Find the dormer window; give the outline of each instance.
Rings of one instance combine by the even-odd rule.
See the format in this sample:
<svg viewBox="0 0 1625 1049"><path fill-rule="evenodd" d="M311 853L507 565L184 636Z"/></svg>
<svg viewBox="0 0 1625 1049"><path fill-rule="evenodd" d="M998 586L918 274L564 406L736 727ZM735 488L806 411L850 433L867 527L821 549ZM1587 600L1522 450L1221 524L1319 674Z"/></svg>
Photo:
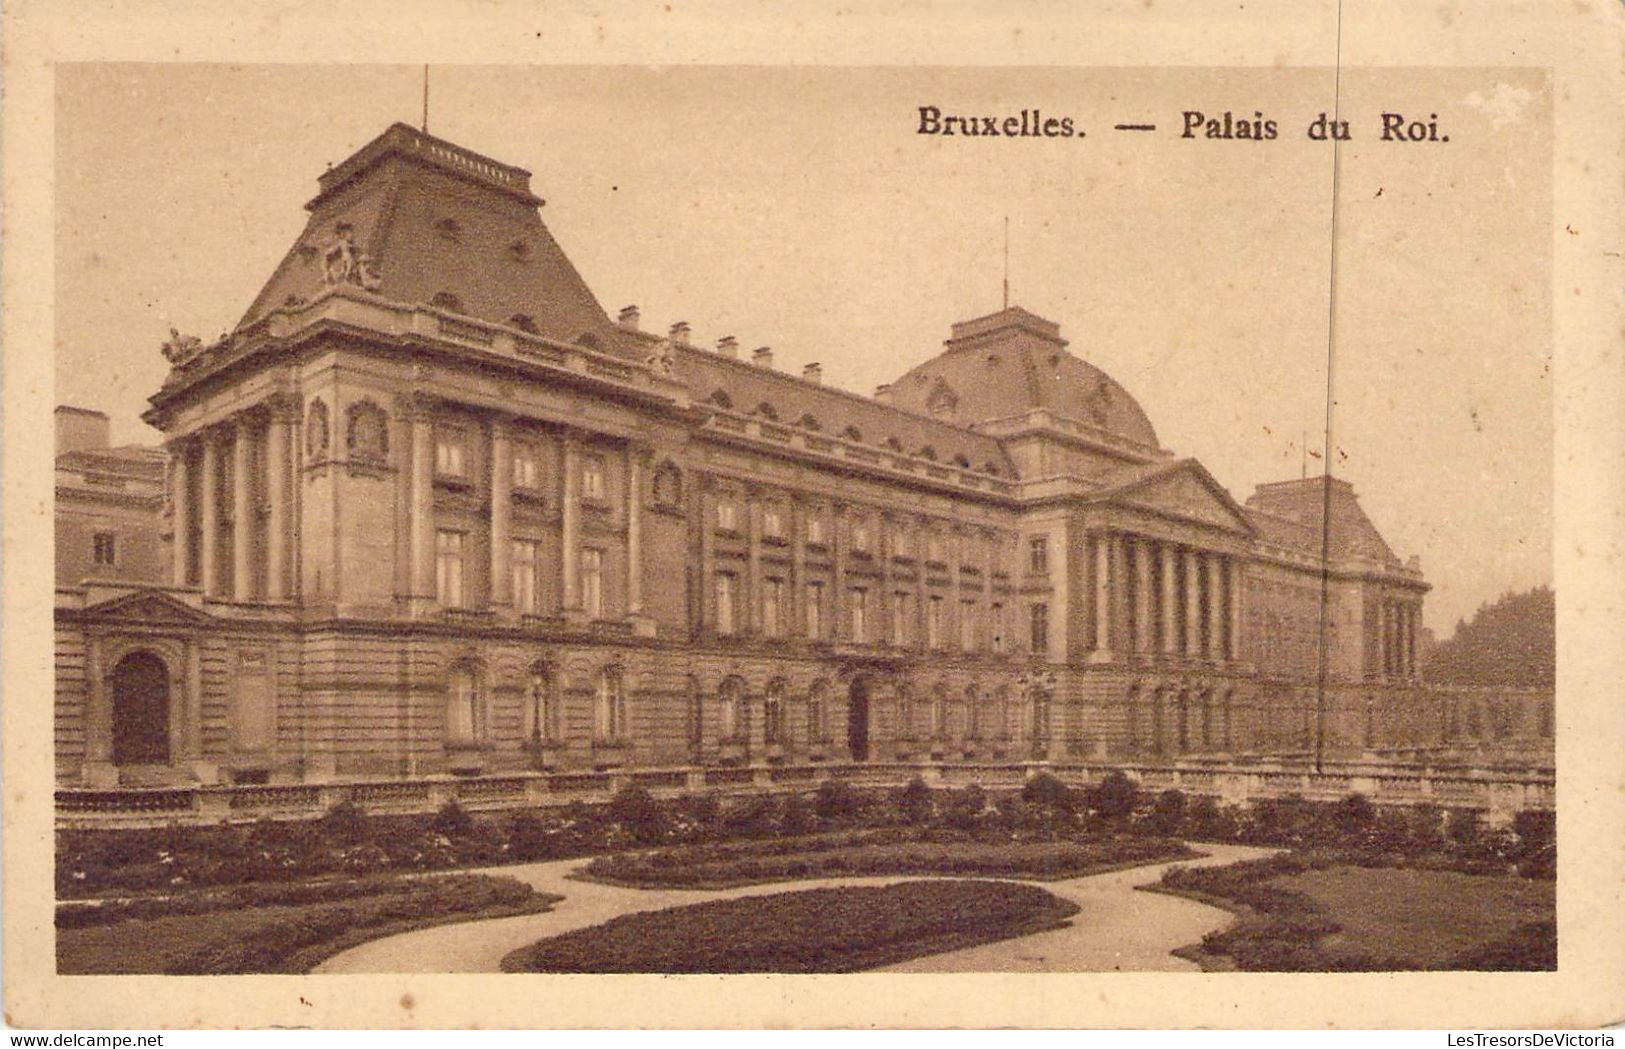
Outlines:
<svg viewBox="0 0 1625 1049"><path fill-rule="evenodd" d="M460 298L452 293L443 291L435 294L430 301L431 307L453 313L464 313L464 307Z"/></svg>
<svg viewBox="0 0 1625 1049"><path fill-rule="evenodd" d="M894 436L889 438L886 443L888 448L895 451L901 452L904 448L902 441L898 438Z"/></svg>
<svg viewBox="0 0 1625 1049"><path fill-rule="evenodd" d="M508 245L508 253L510 257L517 261L523 262L528 261L533 251L527 241L521 240L517 240Z"/></svg>
<svg viewBox="0 0 1625 1049"><path fill-rule="evenodd" d="M523 332L531 334L539 334L538 329L534 320L529 314L515 314L508 320L510 326Z"/></svg>
<svg viewBox="0 0 1625 1049"><path fill-rule="evenodd" d="M763 418L776 421L778 417L776 410L770 403L764 401L757 406L755 414Z"/></svg>
<svg viewBox="0 0 1625 1049"><path fill-rule="evenodd" d="M845 439L856 442L861 442L863 439L862 433L857 427L849 425L842 430L841 435Z"/></svg>
<svg viewBox="0 0 1625 1049"><path fill-rule="evenodd" d="M462 232L461 224L454 218L446 217L435 221L434 228L437 235L444 240L456 242L460 239Z"/></svg>
<svg viewBox="0 0 1625 1049"><path fill-rule="evenodd" d="M803 415L798 422L799 426L807 430L815 432L821 430L821 425L816 417L809 413Z"/></svg>
<svg viewBox="0 0 1625 1049"><path fill-rule="evenodd" d="M597 351L600 347L600 343L596 335L589 333L582 333L575 341L577 345L587 349Z"/></svg>
<svg viewBox="0 0 1625 1049"><path fill-rule="evenodd" d="M954 457L954 464L963 469L969 469L971 466L970 460L963 454L959 454Z"/></svg>
<svg viewBox="0 0 1625 1049"><path fill-rule="evenodd" d="M939 458L934 446L928 445L920 449L919 456L929 461L935 462Z"/></svg>

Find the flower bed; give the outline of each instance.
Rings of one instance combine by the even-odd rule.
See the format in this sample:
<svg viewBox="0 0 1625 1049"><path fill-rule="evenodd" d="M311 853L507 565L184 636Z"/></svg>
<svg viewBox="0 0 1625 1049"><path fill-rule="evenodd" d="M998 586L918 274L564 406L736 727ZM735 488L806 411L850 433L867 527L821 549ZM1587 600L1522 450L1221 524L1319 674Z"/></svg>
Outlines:
<svg viewBox="0 0 1625 1049"><path fill-rule="evenodd" d="M980 881L928 881L878 887L833 888L731 899L623 916L605 924L547 939L509 954L503 961L503 971L562 973L827 973L858 971L942 951L977 945L1058 927L1079 908L1035 886Z"/></svg>

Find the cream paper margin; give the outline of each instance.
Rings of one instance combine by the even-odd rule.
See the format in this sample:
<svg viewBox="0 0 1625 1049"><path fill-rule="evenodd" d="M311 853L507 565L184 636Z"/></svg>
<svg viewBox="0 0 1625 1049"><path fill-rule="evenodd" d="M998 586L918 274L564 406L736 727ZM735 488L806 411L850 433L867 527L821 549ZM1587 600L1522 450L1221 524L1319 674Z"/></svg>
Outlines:
<svg viewBox="0 0 1625 1049"><path fill-rule="evenodd" d="M52 729L52 497L53 63L90 61L506 64L1328 66L1337 50L1337 7L1323 1L1259 0L1223 7L1198 0L991 5L975 15L942 5L798 5L790 15L743 3L640 5L634 12L604 13L587 5L357 0L344 4L144 3L59 4L25 0L7 6L4 27L4 313L4 637L4 992L7 1023L32 1027L1171 1027L1587 1027L1625 1019L1624 863L1625 713L1621 538L1625 488L1625 394L1621 365L1622 147L1621 5L1604 0L1555 4L1345 2L1340 43L1344 66L1533 66L1552 70L1554 108L1555 579L1559 603L1560 972L1553 974L1261 974L893 975L721 977L56 977L51 917Z"/></svg>

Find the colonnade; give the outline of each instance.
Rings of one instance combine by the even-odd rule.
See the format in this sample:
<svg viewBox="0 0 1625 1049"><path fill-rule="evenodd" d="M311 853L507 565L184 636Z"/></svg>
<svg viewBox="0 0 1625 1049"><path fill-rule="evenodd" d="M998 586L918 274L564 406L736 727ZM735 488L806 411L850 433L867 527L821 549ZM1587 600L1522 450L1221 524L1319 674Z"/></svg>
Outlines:
<svg viewBox="0 0 1625 1049"><path fill-rule="evenodd" d="M1239 660L1242 585L1239 561L1229 554L1188 547L1135 534L1100 532L1090 535L1093 575L1091 626L1093 659L1098 662L1129 658L1188 658L1217 662Z"/></svg>

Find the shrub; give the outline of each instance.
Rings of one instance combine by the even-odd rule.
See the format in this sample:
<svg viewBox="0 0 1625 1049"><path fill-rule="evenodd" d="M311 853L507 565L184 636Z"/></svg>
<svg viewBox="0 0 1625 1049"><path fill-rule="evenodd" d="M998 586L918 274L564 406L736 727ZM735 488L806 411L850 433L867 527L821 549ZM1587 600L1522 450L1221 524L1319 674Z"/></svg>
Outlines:
<svg viewBox="0 0 1625 1049"><path fill-rule="evenodd" d="M978 825L987 806L986 795L980 786L972 784L950 795L943 806L943 821L946 826L959 830L972 830Z"/></svg>
<svg viewBox="0 0 1625 1049"><path fill-rule="evenodd" d="M1356 792L1350 794L1337 803L1332 819L1335 827L1340 834L1349 838L1364 834L1371 827L1376 817L1375 809L1368 798L1363 794Z"/></svg>
<svg viewBox="0 0 1625 1049"><path fill-rule="evenodd" d="M667 814L646 789L631 784L619 790L609 804L608 816L640 844L653 844L663 839L669 826Z"/></svg>
<svg viewBox="0 0 1625 1049"><path fill-rule="evenodd" d="M776 833L779 828L779 807L777 799L769 795L762 795L743 799L723 811L722 822L731 834L746 837L759 837Z"/></svg>
<svg viewBox="0 0 1625 1049"><path fill-rule="evenodd" d="M1110 826L1120 826L1127 822L1138 801L1138 787L1128 776L1119 770L1113 770L1104 777L1101 782L1088 792L1089 806L1100 820Z"/></svg>
<svg viewBox="0 0 1625 1049"><path fill-rule="evenodd" d="M367 840L370 831L369 822L363 810L351 800L344 800L332 805L320 819L320 829L324 836L339 845L355 845Z"/></svg>
<svg viewBox="0 0 1625 1049"><path fill-rule="evenodd" d="M821 819L838 823L849 823L857 817L861 809L861 798L845 780L829 779L820 784L814 799L814 810Z"/></svg>
<svg viewBox="0 0 1625 1049"><path fill-rule="evenodd" d="M721 809L719 800L715 794L708 793L699 795L685 795L676 800L675 808L679 815L699 824L715 824L718 820Z"/></svg>
<svg viewBox="0 0 1625 1049"><path fill-rule="evenodd" d="M783 799L780 821L783 833L790 835L804 834L813 828L815 821L812 807L805 797L798 794L790 794Z"/></svg>
<svg viewBox="0 0 1625 1049"><path fill-rule="evenodd" d="M1517 841L1517 854L1522 858L1542 851L1555 843L1556 820L1554 812L1535 810L1522 810L1515 815L1511 827Z"/></svg>
<svg viewBox="0 0 1625 1049"><path fill-rule="evenodd" d="M1451 811L1448 820L1446 833L1448 840L1459 845L1472 845L1478 841L1482 828L1482 816L1478 811L1469 809L1457 809Z"/></svg>
<svg viewBox="0 0 1625 1049"><path fill-rule="evenodd" d="M1076 793L1057 777L1047 772L1041 772L1025 783L1021 792L1022 800L1031 805L1057 813L1070 815L1080 806Z"/></svg>
<svg viewBox="0 0 1625 1049"><path fill-rule="evenodd" d="M473 830L474 823L473 817L462 808L456 800L452 799L447 801L438 811L431 823L431 831L448 839L466 836Z"/></svg>
<svg viewBox="0 0 1625 1049"><path fill-rule="evenodd" d="M1411 848L1421 850L1433 849L1442 844L1443 836L1441 832L1443 813L1436 805L1417 805L1410 810L1409 843Z"/></svg>
<svg viewBox="0 0 1625 1049"><path fill-rule="evenodd" d="M896 792L894 802L898 815L904 822L917 825L929 822L934 812L934 804L930 789L921 777L916 776L907 785Z"/></svg>
<svg viewBox="0 0 1625 1049"><path fill-rule="evenodd" d="M1170 837L1178 835L1183 827L1186 807L1186 796L1176 788L1161 792L1154 801L1152 810L1145 820L1146 829L1157 836Z"/></svg>

